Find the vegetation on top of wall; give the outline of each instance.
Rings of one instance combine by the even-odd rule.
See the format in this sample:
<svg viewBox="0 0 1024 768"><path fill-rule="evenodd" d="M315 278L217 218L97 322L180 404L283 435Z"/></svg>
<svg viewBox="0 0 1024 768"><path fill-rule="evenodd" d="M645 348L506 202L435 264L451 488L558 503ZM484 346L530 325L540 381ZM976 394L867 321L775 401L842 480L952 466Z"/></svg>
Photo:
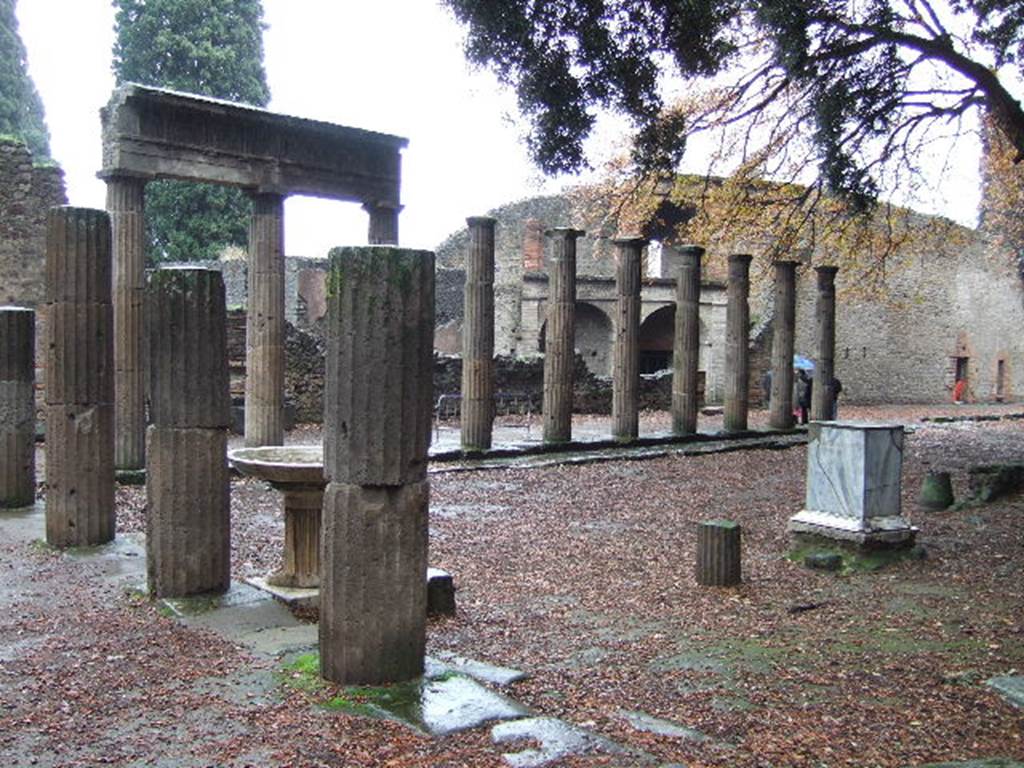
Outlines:
<svg viewBox="0 0 1024 768"><path fill-rule="evenodd" d="M35 86L28 74L26 51L20 36L15 12L16 0L0 0L0 134L17 138L26 143L37 159L48 158L50 154L49 135L45 122L43 105Z"/></svg>

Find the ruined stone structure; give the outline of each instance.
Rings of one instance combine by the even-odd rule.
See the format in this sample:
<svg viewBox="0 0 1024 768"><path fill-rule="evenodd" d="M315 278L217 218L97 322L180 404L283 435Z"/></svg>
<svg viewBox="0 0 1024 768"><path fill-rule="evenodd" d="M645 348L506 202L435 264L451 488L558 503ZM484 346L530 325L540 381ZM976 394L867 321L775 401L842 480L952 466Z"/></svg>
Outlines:
<svg viewBox="0 0 1024 768"><path fill-rule="evenodd" d="M639 330L642 250L648 242L642 238L624 238L615 240L617 252L615 335L613 351L613 377L612 434L615 439L627 441L634 440L638 437L639 420L638 401L639 377Z"/></svg>
<svg viewBox="0 0 1024 768"><path fill-rule="evenodd" d="M0 508L15 508L33 505L35 495L35 311L22 307L0 306Z"/></svg>
<svg viewBox="0 0 1024 768"><path fill-rule="evenodd" d="M777 429L790 429L794 426L793 404L793 386L794 382L793 363L796 301L796 270L798 262L786 260L774 262L774 318L771 357L770 425Z"/></svg>
<svg viewBox="0 0 1024 768"><path fill-rule="evenodd" d="M250 232L249 309L248 314L246 444L280 444L283 440L283 325L284 321L283 200L292 193L360 202L369 213L369 242L397 242L400 205L400 152L407 142L402 138L277 114L261 109L192 95L128 84L117 89L103 112L103 165L100 175L108 184L115 218L115 297L119 303L134 295L143 275L142 241L133 228L144 204L143 183L164 177L242 187L254 196L254 214ZM135 395L137 371L143 369L140 316L124 305L118 309L118 392L118 454L125 467L143 467L144 457L137 452L145 422L142 398Z"/></svg>
<svg viewBox="0 0 1024 768"><path fill-rule="evenodd" d="M113 310L111 302L111 224L106 212L87 209L64 207L50 209L47 222L45 347L47 351L45 382L46 422L46 542L59 547L97 545L115 538L114 483L114 415Z"/></svg>
<svg viewBox="0 0 1024 768"><path fill-rule="evenodd" d="M726 374L724 416L724 428L728 431L745 431L748 425L749 379L749 272L752 256L745 254L729 255L729 269L726 348Z"/></svg>
<svg viewBox="0 0 1024 768"><path fill-rule="evenodd" d="M427 603L426 581L429 483L426 474L432 410L432 351L434 320L434 256L431 252L382 247L333 249L329 282L327 385L325 416L324 474L328 481L323 506L319 637L321 675L340 684L369 684L411 679L423 673Z"/></svg>
<svg viewBox="0 0 1024 768"><path fill-rule="evenodd" d="M679 263L676 276L676 301L674 319L673 384L672 409L673 432L678 435L694 434L697 430L698 416L698 391L700 324L699 309L701 282L701 260L704 250L698 246L683 246L678 249Z"/></svg>
<svg viewBox="0 0 1024 768"><path fill-rule="evenodd" d="M147 431L148 466L147 477L147 568L149 592L155 597L180 597L198 593L226 591L230 584L230 480L226 457L229 402L223 281L218 272L204 269L173 268L156 271L150 278L147 296L151 425Z"/></svg>
<svg viewBox="0 0 1024 768"><path fill-rule="evenodd" d="M544 361L543 423L544 442L553 443L571 441L572 425L572 404L576 293L576 242L585 233L571 228L554 228L546 233L552 241L552 256L550 266L550 281L551 293L547 307L546 325L549 329Z"/></svg>
<svg viewBox="0 0 1024 768"><path fill-rule="evenodd" d="M461 442L464 450L485 450L491 448L494 411L494 375L493 366L494 344L494 219L483 217L473 217L467 220L470 230L470 246L466 255L465 284L465 325L463 337L461 400Z"/></svg>
<svg viewBox="0 0 1024 768"><path fill-rule="evenodd" d="M832 266L820 266L815 268L817 279L817 298L815 315L816 327L816 336L814 350L816 367L812 392L811 418L815 420L827 420L833 417L832 408L835 389L834 380L835 328L836 300L835 289L835 278L839 268Z"/></svg>

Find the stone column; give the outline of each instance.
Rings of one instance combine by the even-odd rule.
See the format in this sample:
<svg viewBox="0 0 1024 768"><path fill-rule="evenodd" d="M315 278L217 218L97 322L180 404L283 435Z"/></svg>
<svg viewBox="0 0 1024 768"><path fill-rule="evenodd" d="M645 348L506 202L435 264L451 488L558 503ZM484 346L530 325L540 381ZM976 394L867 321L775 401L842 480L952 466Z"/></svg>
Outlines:
<svg viewBox="0 0 1024 768"><path fill-rule="evenodd" d="M705 249L695 245L685 245L677 248L679 267L676 277L676 305L673 358L672 411L673 433L679 435L696 434L698 419L698 387L700 328L699 309L701 278L701 260Z"/></svg>
<svg viewBox="0 0 1024 768"><path fill-rule="evenodd" d="M226 345L226 311L223 279L219 271L197 268L160 269L151 275L147 299L149 344L151 356L149 393L152 423L147 432L148 462L147 481L147 564L149 592L155 597L176 597L227 590L230 583L230 524L229 477L226 454L230 407Z"/></svg>
<svg viewBox="0 0 1024 768"><path fill-rule="evenodd" d="M586 234L582 231L570 228L555 228L544 233L553 240L547 304L543 402L543 439L550 444L571 441L573 387L575 358L574 349L576 282L576 239Z"/></svg>
<svg viewBox="0 0 1024 768"><path fill-rule="evenodd" d="M369 214L368 243L372 245L398 245L399 215L403 207L395 203L365 203L362 208Z"/></svg>
<svg viewBox="0 0 1024 768"><path fill-rule="evenodd" d="M132 177L115 176L107 178L107 209L112 224L115 394L115 467L119 469L142 469L145 465L145 356L143 310L145 271L144 179Z"/></svg>
<svg viewBox="0 0 1024 768"><path fill-rule="evenodd" d="M748 426L749 374L748 359L749 331L749 268L753 257L745 254L734 254L729 257L727 298L724 427L726 431L745 431Z"/></svg>
<svg viewBox="0 0 1024 768"><path fill-rule="evenodd" d="M773 335L771 362L770 426L776 429L791 429L794 423L793 412L793 364L796 306L796 269L799 262L781 260L774 263L775 277Z"/></svg>
<svg viewBox="0 0 1024 768"><path fill-rule="evenodd" d="M462 336L461 441L464 450L486 450L491 448L494 411L494 325L495 219L486 217L472 217L468 219L470 243L465 266L464 316Z"/></svg>
<svg viewBox="0 0 1024 768"><path fill-rule="evenodd" d="M0 508L17 508L33 505L35 497L35 312L29 308L6 306L0 308Z"/></svg>
<svg viewBox="0 0 1024 768"><path fill-rule="evenodd" d="M429 487L426 475L433 398L434 254L424 251L374 246L332 250L328 285L328 339L325 404L325 490L321 536L321 583L319 634L322 676L339 684L371 684L411 679L423 673L425 645L428 501Z"/></svg>
<svg viewBox="0 0 1024 768"><path fill-rule="evenodd" d="M616 250L616 295L615 334L613 352L612 436L617 440L630 441L635 440L639 433L638 402L639 378L639 337L641 298L641 262L642 252L648 241L639 237L614 239Z"/></svg>
<svg viewBox="0 0 1024 768"><path fill-rule="evenodd" d="M832 405L834 397L835 305L835 278L839 267L831 266L820 266L815 268L817 276L816 331L816 351L814 381L812 389L811 420L828 420L832 418Z"/></svg>
<svg viewBox="0 0 1024 768"><path fill-rule="evenodd" d="M248 296L246 339L245 438L246 446L283 445L284 353L285 305L284 289L283 218L283 196L272 194L254 194L252 219L249 236Z"/></svg>
<svg viewBox="0 0 1024 768"><path fill-rule="evenodd" d="M111 541L115 534L114 485L114 453L113 310L111 300L111 223L105 211L67 207L51 208L47 222L46 267L47 299L44 346L47 351L45 379L46 423L46 542L58 547L95 545Z"/></svg>

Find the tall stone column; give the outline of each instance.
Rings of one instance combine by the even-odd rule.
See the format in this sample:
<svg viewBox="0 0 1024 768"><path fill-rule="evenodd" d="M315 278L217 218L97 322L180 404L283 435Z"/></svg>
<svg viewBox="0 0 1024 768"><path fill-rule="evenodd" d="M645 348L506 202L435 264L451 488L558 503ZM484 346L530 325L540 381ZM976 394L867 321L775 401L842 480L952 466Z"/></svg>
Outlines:
<svg viewBox="0 0 1024 768"><path fill-rule="evenodd" d="M328 285L328 339L325 404L325 490L321 536L320 650L321 675L340 684L371 684L411 679L423 673L425 645L428 501L429 487L426 475L433 398L434 254L424 251L374 246L332 250Z"/></svg>
<svg viewBox="0 0 1024 768"><path fill-rule="evenodd" d="M836 311L835 278L839 267L831 266L820 266L815 268L817 276L816 329L816 351L814 381L812 389L811 420L828 420L832 418L832 406L834 395L835 309Z"/></svg>
<svg viewBox="0 0 1024 768"><path fill-rule="evenodd" d="M144 312L145 265L144 180L136 177L114 176L105 179L107 186L107 210L112 224L115 394L115 467L119 469L142 469L145 465L145 375Z"/></svg>
<svg viewBox="0 0 1024 768"><path fill-rule="evenodd" d="M773 336L771 361L770 426L776 429L791 429L794 423L793 412L793 364L796 306L796 261L781 260L774 263L775 274Z"/></svg>
<svg viewBox="0 0 1024 768"><path fill-rule="evenodd" d="M399 215L403 207L394 203L365 203L362 208L369 214L368 243L372 245L398 245Z"/></svg>
<svg viewBox="0 0 1024 768"><path fill-rule="evenodd" d="M254 194L252 218L249 237L248 296L246 339L245 444L251 446L283 444L284 368L285 363L284 340L285 318L283 232L283 196L272 194Z"/></svg>
<svg viewBox="0 0 1024 768"><path fill-rule="evenodd" d="M46 267L47 299L44 346L47 351L45 379L46 425L46 541L56 547L97 545L112 540L115 534L114 485L114 413L113 310L111 300L111 224L107 212L61 206L50 210L47 221Z"/></svg>
<svg viewBox="0 0 1024 768"><path fill-rule="evenodd" d="M615 239L616 255L616 304L613 359L612 435L616 440L627 441L635 440L639 435L638 401L639 379L639 337L641 298L641 262L642 252L648 241L639 237Z"/></svg>
<svg viewBox="0 0 1024 768"><path fill-rule="evenodd" d="M226 313L224 284L220 271L198 268L171 268L158 270L151 276L147 301L149 310L150 385L149 389L152 423L147 432L149 462L147 474L147 567L149 592L155 597L176 597L227 590L230 583L230 524L229 477L226 454L230 407L226 344Z"/></svg>
<svg viewBox="0 0 1024 768"><path fill-rule="evenodd" d="M673 358L672 409L673 433L679 435L696 434L698 419L698 385L700 330L699 306L701 282L701 260L705 250L701 246L685 245L676 248L679 266L676 276L676 305Z"/></svg>
<svg viewBox="0 0 1024 768"><path fill-rule="evenodd" d="M472 217L468 219L470 243L465 266L464 316L462 336L461 443L464 450L485 450L491 448L494 411L494 366L493 362L495 326L494 307L495 240L495 219L486 217Z"/></svg>
<svg viewBox="0 0 1024 768"><path fill-rule="evenodd" d="M556 228L547 231L546 235L552 239L552 254L547 305L543 401L543 440L548 443L570 442L571 438L574 367L575 304L576 298L576 240L586 233L570 228Z"/></svg>
<svg viewBox="0 0 1024 768"><path fill-rule="evenodd" d="M35 312L29 308L6 306L0 308L0 508L17 508L33 505L35 496Z"/></svg>
<svg viewBox="0 0 1024 768"><path fill-rule="evenodd" d="M749 333L749 268L753 257L745 254L734 254L729 257L727 298L724 427L726 431L745 431L748 426L749 374L748 357Z"/></svg>

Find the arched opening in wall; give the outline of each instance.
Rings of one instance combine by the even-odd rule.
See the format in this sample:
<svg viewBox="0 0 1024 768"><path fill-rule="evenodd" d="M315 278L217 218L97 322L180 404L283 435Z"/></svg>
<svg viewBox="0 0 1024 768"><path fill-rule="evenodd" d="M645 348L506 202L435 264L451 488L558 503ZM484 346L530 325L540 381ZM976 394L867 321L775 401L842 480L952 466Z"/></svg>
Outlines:
<svg viewBox="0 0 1024 768"><path fill-rule="evenodd" d="M641 324L639 334L639 369L641 374L648 374L671 369L674 343L675 305L669 305L655 310Z"/></svg>
<svg viewBox="0 0 1024 768"><path fill-rule="evenodd" d="M574 345L575 351L579 353L592 373L599 376L609 376L611 372L612 344L613 329L611 319L597 307L584 302L577 302L576 307ZM544 354L546 347L546 320L538 334L538 351Z"/></svg>

